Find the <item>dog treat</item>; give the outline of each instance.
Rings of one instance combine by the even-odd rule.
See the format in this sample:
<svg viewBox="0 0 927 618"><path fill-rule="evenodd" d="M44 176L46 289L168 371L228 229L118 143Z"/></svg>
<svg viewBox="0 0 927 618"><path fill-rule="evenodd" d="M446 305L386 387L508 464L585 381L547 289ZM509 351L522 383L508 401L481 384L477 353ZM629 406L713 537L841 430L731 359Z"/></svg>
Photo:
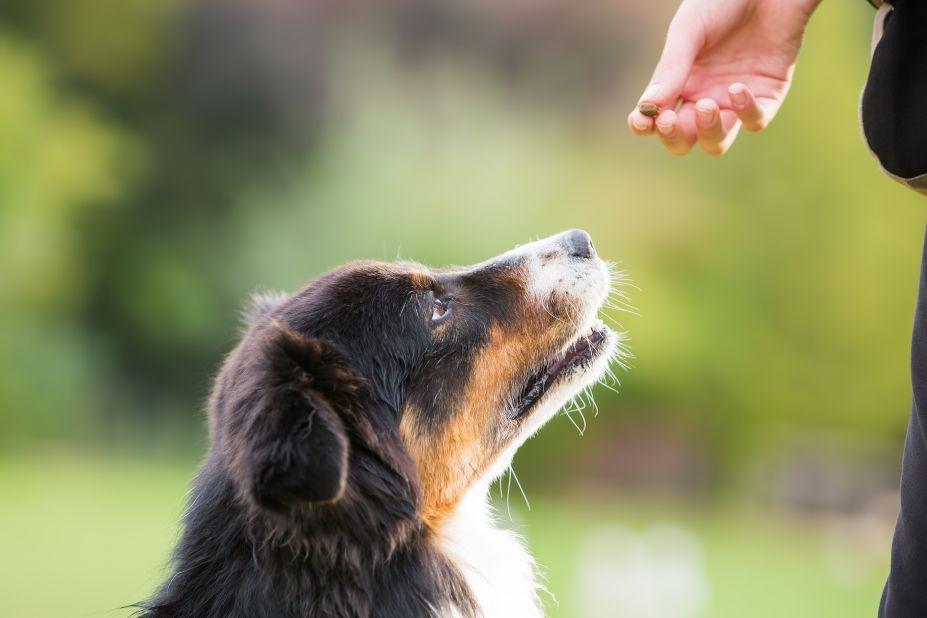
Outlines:
<svg viewBox="0 0 927 618"><path fill-rule="evenodd" d="M659 108L656 104L647 102L639 103L639 111L644 115L650 117L656 117L659 113Z"/></svg>

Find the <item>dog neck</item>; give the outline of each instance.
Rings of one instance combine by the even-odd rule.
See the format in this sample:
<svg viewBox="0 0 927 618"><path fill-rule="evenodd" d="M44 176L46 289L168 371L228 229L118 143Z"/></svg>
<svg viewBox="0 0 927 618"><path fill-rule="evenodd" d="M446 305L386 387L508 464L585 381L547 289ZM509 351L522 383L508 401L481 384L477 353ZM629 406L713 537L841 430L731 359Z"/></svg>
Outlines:
<svg viewBox="0 0 927 618"><path fill-rule="evenodd" d="M544 589L537 581L536 564L517 533L497 526L498 517L488 501L489 482L482 482L470 490L454 512L437 532L437 540L441 549L463 576L483 616L505 616L515 618L536 618L544 615L537 592Z"/></svg>

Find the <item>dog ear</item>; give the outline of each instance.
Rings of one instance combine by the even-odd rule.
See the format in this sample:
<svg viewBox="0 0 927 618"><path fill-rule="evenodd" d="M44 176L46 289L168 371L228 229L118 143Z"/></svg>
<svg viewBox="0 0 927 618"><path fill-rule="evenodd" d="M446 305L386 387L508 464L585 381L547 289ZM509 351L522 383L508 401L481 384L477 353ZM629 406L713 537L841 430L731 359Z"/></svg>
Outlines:
<svg viewBox="0 0 927 618"><path fill-rule="evenodd" d="M349 466L350 446L344 419L354 413L361 378L344 363L343 356L331 345L319 339L302 335L272 320L264 331L261 345L260 378L252 391L255 395L246 430L247 457L245 462L247 483L252 497L262 507L279 510L300 502L332 502L340 499L346 488Z"/></svg>

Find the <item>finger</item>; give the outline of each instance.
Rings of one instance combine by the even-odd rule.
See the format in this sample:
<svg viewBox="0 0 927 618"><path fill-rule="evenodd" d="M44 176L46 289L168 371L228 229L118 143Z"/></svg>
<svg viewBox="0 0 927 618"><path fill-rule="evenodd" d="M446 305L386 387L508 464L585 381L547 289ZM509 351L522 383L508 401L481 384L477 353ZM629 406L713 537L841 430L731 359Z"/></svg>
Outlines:
<svg viewBox="0 0 927 618"><path fill-rule="evenodd" d="M642 114L639 110L634 109L628 117L628 126L634 133L640 136L649 136L653 131L654 126L653 119Z"/></svg>
<svg viewBox="0 0 927 618"><path fill-rule="evenodd" d="M696 117L695 103L686 100L679 108L677 114L678 122L688 142L695 144L697 140Z"/></svg>
<svg viewBox="0 0 927 618"><path fill-rule="evenodd" d="M695 141L694 137L689 139L681 124L677 115L673 110L667 109L662 112L657 118L655 124L657 134L662 144L667 151L676 156L684 156L690 151Z"/></svg>
<svg viewBox="0 0 927 618"><path fill-rule="evenodd" d="M745 84L739 83L734 83L728 89L731 105L746 130L751 131L759 131L765 128L768 124L769 118L766 110L763 104L757 100L751 91Z"/></svg>
<svg viewBox="0 0 927 618"><path fill-rule="evenodd" d="M721 110L715 100L706 98L698 101L695 106L696 130L697 140L702 149L709 155L718 156L725 153L735 139L740 127L740 121L732 110Z"/></svg>
<svg viewBox="0 0 927 618"><path fill-rule="evenodd" d="M672 21L668 30L665 45L649 84L639 99L639 103L652 103L661 108L675 108L701 44L704 39L704 35L701 25L703 20L684 18L683 13L685 6L683 6Z"/></svg>

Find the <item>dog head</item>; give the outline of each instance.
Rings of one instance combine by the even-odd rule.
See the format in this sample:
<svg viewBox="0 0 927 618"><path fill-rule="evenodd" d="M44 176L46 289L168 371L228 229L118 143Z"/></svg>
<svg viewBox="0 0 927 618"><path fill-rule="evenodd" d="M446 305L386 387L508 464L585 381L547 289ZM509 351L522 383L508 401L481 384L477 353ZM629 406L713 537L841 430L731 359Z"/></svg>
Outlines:
<svg viewBox="0 0 927 618"><path fill-rule="evenodd" d="M595 318L610 291L610 273L585 232L574 230L523 246L473 267L433 270L414 263L353 262L322 276L292 296L261 300L241 345L229 356L213 395L211 425L214 444L222 454L246 501L276 511L308 505L344 508L375 495L408 494L418 515L429 525L440 525L470 489L495 477L507 467L516 449L577 393L600 378L618 348L619 336Z"/></svg>

